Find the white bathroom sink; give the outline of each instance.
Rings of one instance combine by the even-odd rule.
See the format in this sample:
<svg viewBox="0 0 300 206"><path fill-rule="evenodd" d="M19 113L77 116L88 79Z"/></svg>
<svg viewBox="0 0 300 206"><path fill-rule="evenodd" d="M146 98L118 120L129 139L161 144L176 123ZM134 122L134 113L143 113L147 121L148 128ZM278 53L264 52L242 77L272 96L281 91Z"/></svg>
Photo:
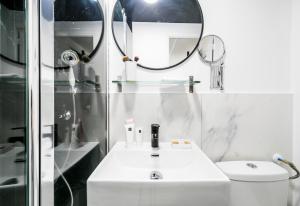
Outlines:
<svg viewBox="0 0 300 206"><path fill-rule="evenodd" d="M141 147L133 147L127 148L123 142L118 142L89 178L87 184L88 206L118 206L122 205L135 206L213 206L227 206L229 180L207 157L195 144L192 144L190 149L173 149L170 143L160 143L160 150L153 150L150 146L150 144L146 144ZM151 175L154 171L156 175Z"/></svg>

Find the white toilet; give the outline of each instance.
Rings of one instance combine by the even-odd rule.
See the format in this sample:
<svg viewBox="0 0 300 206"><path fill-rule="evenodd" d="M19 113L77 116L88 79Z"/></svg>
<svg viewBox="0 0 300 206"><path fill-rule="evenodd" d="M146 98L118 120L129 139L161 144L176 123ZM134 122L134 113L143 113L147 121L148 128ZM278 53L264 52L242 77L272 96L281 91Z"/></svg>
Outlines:
<svg viewBox="0 0 300 206"><path fill-rule="evenodd" d="M226 174L231 181L230 190L230 202L229 206L287 206L288 196L288 180L289 178L288 173L286 170L272 162L250 161L230 161L228 162L222 162L216 163L219 168Z"/></svg>

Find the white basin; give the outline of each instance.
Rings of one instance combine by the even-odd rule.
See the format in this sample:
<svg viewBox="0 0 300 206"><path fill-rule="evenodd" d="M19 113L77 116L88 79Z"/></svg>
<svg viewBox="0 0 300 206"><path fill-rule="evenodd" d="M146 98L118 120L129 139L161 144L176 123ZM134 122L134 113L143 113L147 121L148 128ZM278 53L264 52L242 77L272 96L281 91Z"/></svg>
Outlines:
<svg viewBox="0 0 300 206"><path fill-rule="evenodd" d="M123 142L118 142L89 178L87 184L88 206L180 206L226 206L228 201L228 194L229 180L207 157L194 143L190 149L173 149L170 143L160 143L160 150L152 150L150 144L146 144L141 147L135 147L127 148ZM156 170L161 175L162 179L150 179L150 173ZM158 156L160 157L152 157L151 155Z"/></svg>

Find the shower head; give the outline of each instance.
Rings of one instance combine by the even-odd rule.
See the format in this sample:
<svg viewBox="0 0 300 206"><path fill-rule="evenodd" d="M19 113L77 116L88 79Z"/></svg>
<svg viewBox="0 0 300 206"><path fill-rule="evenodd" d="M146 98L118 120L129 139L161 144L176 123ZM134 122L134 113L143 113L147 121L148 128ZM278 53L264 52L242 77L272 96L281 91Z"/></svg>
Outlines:
<svg viewBox="0 0 300 206"><path fill-rule="evenodd" d="M62 62L67 65L71 67L77 65L80 61L80 59L76 51L70 50L64 50L66 51L62 52L61 57Z"/></svg>
<svg viewBox="0 0 300 206"><path fill-rule="evenodd" d="M75 89L76 81L76 80L74 72L73 66L77 65L80 61L80 59L76 51L72 50L64 50L66 51L62 52L61 57L62 62L69 66L70 67L69 74L69 81L72 88L73 93L76 93L76 87Z"/></svg>

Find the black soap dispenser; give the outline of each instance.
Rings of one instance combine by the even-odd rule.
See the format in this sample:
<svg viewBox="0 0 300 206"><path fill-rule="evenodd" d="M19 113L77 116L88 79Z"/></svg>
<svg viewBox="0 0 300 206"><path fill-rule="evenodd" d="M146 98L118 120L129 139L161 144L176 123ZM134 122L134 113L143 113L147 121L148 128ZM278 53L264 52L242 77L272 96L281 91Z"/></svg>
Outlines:
<svg viewBox="0 0 300 206"><path fill-rule="evenodd" d="M160 125L158 124L152 124L151 127L151 144L152 148L158 149L159 147L159 129Z"/></svg>

